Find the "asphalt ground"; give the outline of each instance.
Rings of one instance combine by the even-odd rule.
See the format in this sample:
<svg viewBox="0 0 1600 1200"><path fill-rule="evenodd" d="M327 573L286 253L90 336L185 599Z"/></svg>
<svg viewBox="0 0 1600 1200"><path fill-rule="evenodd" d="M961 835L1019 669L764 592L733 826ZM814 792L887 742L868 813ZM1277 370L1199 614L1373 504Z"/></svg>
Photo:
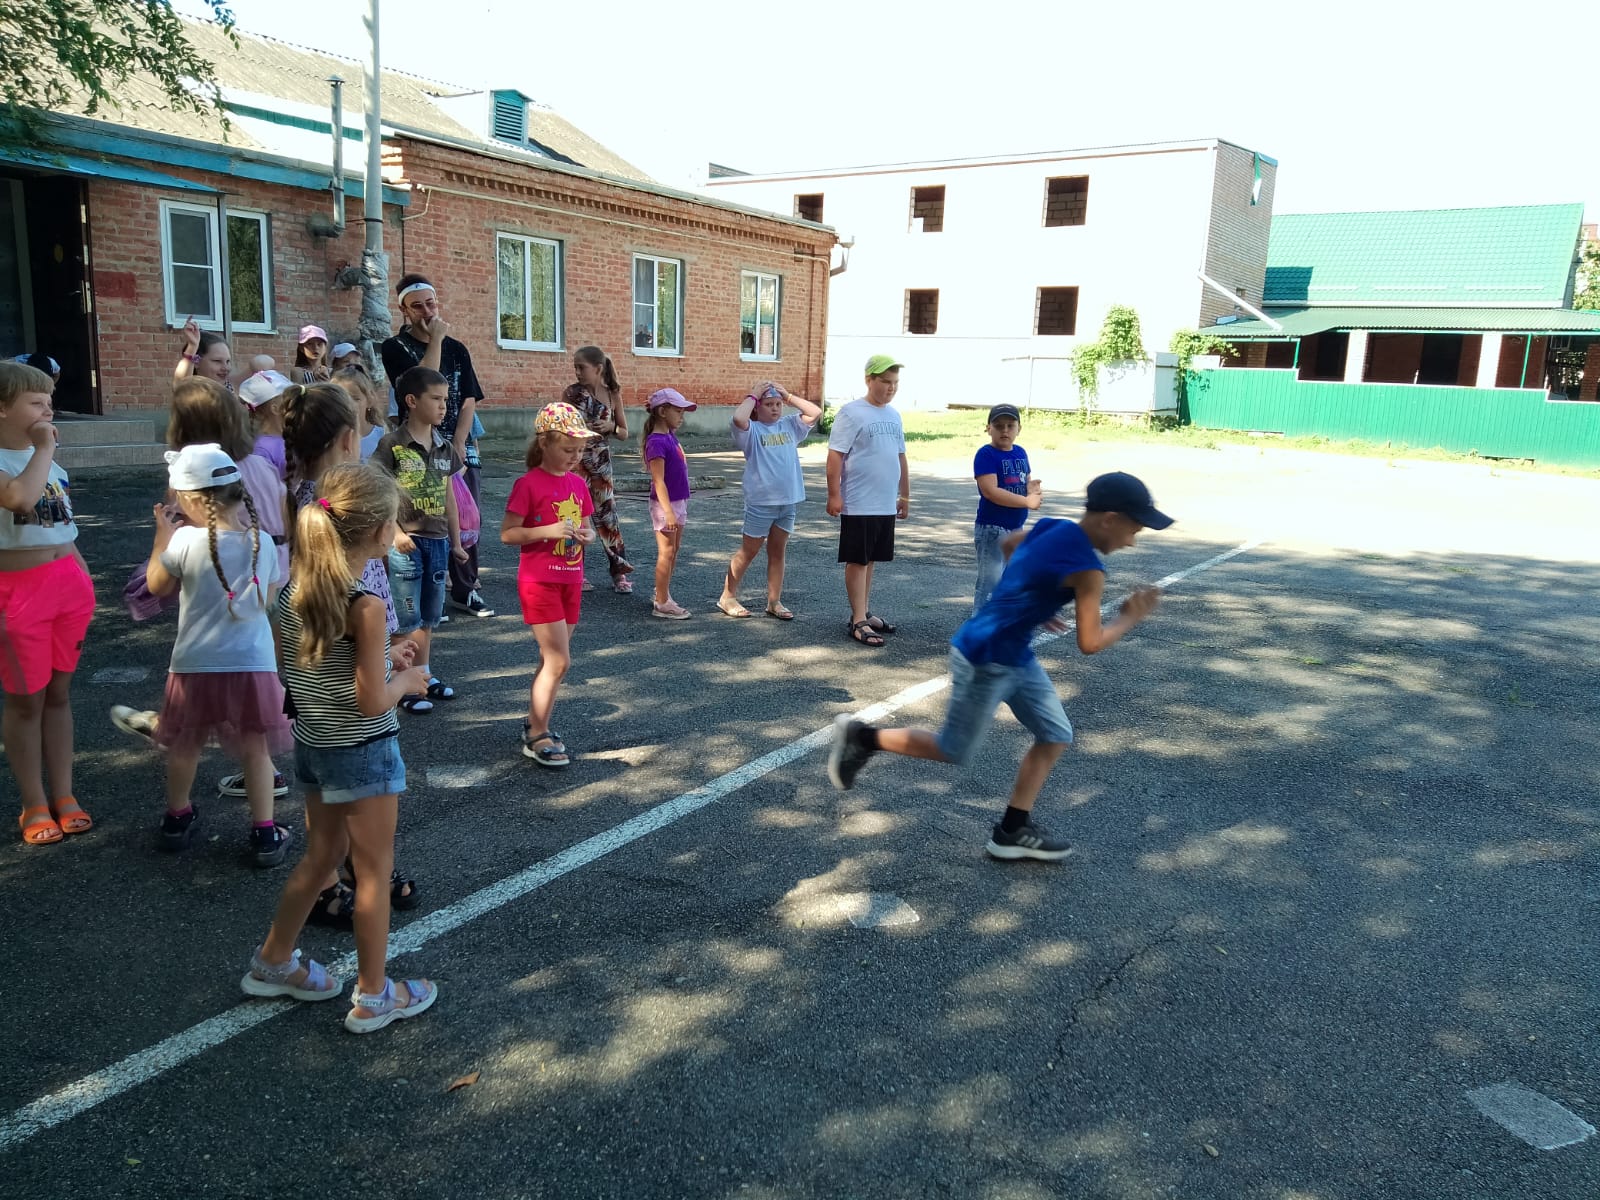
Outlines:
<svg viewBox="0 0 1600 1200"><path fill-rule="evenodd" d="M1064 639L1041 649L1080 734L1041 798L1040 815L1079 848L1064 866L992 863L981 849L1028 736L1003 713L971 769L875 759L849 794L831 790L817 749L753 778L747 764L943 671L948 638L970 605L972 489L962 461L918 463L914 507L873 603L902 628L881 651L850 644L816 448L785 594L797 621L729 620L711 610L738 527L738 489L693 500L675 595L697 614L682 624L648 619L650 536L642 500L622 502L638 594L590 592L555 722L579 761L549 773L517 754L534 645L516 615L511 553L486 546L485 592L502 616L445 625L433 661L462 698L402 724L409 773L397 853L426 902L395 921L397 939L452 905L708 783L722 798L456 925L393 964L442 984L434 1012L365 1039L342 1032L343 1005L298 1006L161 1071L100 1101L107 1066L240 1008L237 982L286 874L244 864L244 801L207 798L197 843L178 857L156 849L160 761L109 727L108 704L157 704L173 623L132 624L116 602L129 569L147 552L154 476L90 477L74 488L101 602L77 683L79 789L97 828L54 848L0 847L1 972L11 1020L0 1056L0 1173L7 1197L309 1196L365 1190L406 1197L1193 1197L1340 1200L1362 1197L1591 1197L1600 1192L1600 1138L1539 1151L1477 1112L1467 1091L1513 1080L1597 1124L1595 948L1600 550L1592 526L1600 482L1477 468L1286 454L1097 446L1035 460L1053 514L1073 515L1090 474L1114 467L1139 471L1180 524L1109 560L1111 597L1260 538L1263 544L1178 582L1152 622L1105 655L1085 659ZM310 929L302 945L325 962L349 952L347 936ZM937 726L946 696L936 690L892 718ZM29 1123L66 1092L87 1107L51 1128ZM910 923L856 928L867 895ZM484 510L496 518L514 471L490 470ZM737 475L736 462L696 446L696 472ZM97 671L141 669L138 683L94 684Z"/></svg>

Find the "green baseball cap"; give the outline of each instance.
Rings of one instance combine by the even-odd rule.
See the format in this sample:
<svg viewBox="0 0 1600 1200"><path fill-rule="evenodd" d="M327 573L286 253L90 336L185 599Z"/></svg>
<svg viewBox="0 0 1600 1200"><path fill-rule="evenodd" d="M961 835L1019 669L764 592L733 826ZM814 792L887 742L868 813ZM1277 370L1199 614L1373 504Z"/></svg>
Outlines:
<svg viewBox="0 0 1600 1200"><path fill-rule="evenodd" d="M890 355L878 354L870 357L867 361L865 369L865 376L872 377L880 375L890 370L898 370L904 365Z"/></svg>

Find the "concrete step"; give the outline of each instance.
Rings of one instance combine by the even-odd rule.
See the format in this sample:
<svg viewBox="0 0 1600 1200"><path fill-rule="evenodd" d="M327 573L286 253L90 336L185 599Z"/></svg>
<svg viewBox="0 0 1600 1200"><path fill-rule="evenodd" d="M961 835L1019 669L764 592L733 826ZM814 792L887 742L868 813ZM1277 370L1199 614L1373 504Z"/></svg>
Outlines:
<svg viewBox="0 0 1600 1200"><path fill-rule="evenodd" d="M64 438L55 458L68 473L78 470L99 468L165 465L164 454L168 447L164 443L152 441L118 444L98 444L76 445L66 443Z"/></svg>
<svg viewBox="0 0 1600 1200"><path fill-rule="evenodd" d="M71 414L58 414L55 422L61 445L78 447L138 444L149 444L157 441L156 424L152 419L144 418L79 416Z"/></svg>

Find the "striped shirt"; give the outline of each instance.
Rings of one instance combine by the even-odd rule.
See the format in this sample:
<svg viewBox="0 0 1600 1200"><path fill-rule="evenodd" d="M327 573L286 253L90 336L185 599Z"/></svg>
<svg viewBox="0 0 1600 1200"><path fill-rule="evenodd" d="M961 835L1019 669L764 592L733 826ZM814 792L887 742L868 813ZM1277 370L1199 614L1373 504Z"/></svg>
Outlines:
<svg viewBox="0 0 1600 1200"><path fill-rule="evenodd" d="M299 655L303 626L292 600L297 585L292 581L281 592L277 603L278 637L282 667L281 674L292 705L293 731L296 741L312 747L337 748L360 746L398 733L398 720L393 706L377 716L363 716L356 699L356 642L346 633L329 647L321 663L313 668L300 664ZM353 580L348 595L350 603L369 592ZM386 681L392 674L392 665L386 665ZM385 656L387 660L388 640L385 634Z"/></svg>

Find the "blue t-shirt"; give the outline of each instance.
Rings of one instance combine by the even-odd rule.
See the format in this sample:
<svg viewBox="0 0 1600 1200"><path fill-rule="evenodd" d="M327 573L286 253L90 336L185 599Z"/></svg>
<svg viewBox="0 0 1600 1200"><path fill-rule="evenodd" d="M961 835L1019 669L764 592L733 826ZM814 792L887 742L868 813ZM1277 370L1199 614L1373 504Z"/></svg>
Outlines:
<svg viewBox="0 0 1600 1200"><path fill-rule="evenodd" d="M1019 445L1015 445L1008 451L1001 451L991 443L981 447L975 456L973 470L974 477L992 474L997 477L997 484L1001 489L1019 496L1026 496L1030 477L1030 468L1026 450ZM1024 525L1030 510L1018 507L1008 507L996 504L980 493L975 524L997 526L1010 530L1019 529Z"/></svg>
<svg viewBox="0 0 1600 1200"><path fill-rule="evenodd" d="M751 419L748 429L742 430L730 422L733 443L747 456L743 481L744 501L747 506L784 506L805 501L805 490L797 446L810 434L812 426L797 414L788 414L771 423L764 423Z"/></svg>
<svg viewBox="0 0 1600 1200"><path fill-rule="evenodd" d="M1021 666L1032 660L1031 640L1035 630L1075 599L1073 590L1062 585L1063 578L1084 570L1104 571L1104 564L1076 521L1048 518L1038 522L1013 553L987 603L961 626L951 643L970 663Z"/></svg>

